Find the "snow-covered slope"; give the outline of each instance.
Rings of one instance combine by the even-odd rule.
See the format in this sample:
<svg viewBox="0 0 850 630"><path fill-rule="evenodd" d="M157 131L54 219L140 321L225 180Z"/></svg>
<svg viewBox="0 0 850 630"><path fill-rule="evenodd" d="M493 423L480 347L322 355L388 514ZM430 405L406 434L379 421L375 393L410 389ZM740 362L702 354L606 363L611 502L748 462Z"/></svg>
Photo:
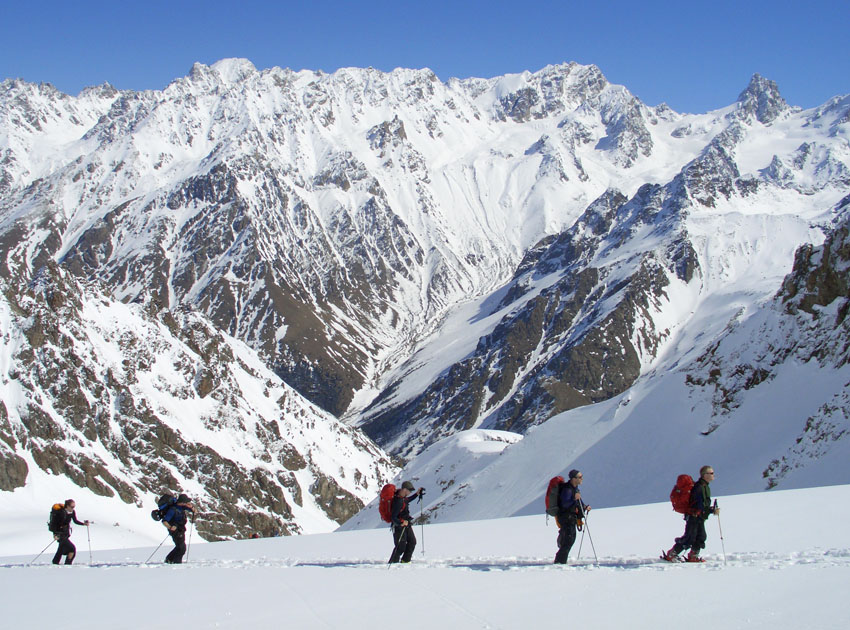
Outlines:
<svg viewBox="0 0 850 630"><path fill-rule="evenodd" d="M165 584L180 592L180 602L168 614L173 623L194 628L274 628L374 628L379 614L408 629L471 628L516 629L565 623L582 627L652 629L671 625L671 602L697 602L702 612L686 619L690 628L844 629L847 616L842 594L850 574L850 552L846 535L850 486L720 497L723 542L714 518L709 519L705 565L660 563L654 560L682 531L682 522L666 503L592 511L588 524L591 537L578 540L567 567L551 565L557 531L540 516L426 526L411 565L386 568L392 541L387 531L380 530L191 545L188 564L177 567L159 564L143 565L154 547L93 552L90 567L85 537L76 532L80 555L75 567L45 566L44 556L28 565L44 544L14 548L29 555L0 560L0 584L6 597L4 620L15 628L44 628L46 611L41 603L49 592L51 610L74 611L62 621L69 628L147 628L161 624L152 608L138 603L159 601ZM95 546L104 528L92 527L92 541ZM586 480L588 494L598 490L595 479ZM2 537L0 550L10 553L8 537ZM159 562L166 552L162 548L153 558Z"/></svg>
<svg viewBox="0 0 850 630"><path fill-rule="evenodd" d="M489 431L473 430L457 433L432 445L409 463L400 476L432 489L423 507L432 521L439 522L541 513L543 488L550 477L578 467L597 489L586 496L589 502L607 506L640 503L668 494L679 472L695 475L700 465L709 463L716 468L718 492L730 493L850 482L850 331L847 314L850 303L850 248L848 244L850 198L836 207L837 217L822 247L803 246L797 252L793 268L772 300L753 306L734 293L705 305L697 301L692 320L707 322L698 328L684 327L672 336L665 354L625 392L606 401L562 413L527 431L523 439L509 445L503 442L497 458L479 459L466 445L482 441L497 445ZM376 526L374 504L346 524L346 528ZM711 321L707 314L729 312L738 307L729 320Z"/></svg>

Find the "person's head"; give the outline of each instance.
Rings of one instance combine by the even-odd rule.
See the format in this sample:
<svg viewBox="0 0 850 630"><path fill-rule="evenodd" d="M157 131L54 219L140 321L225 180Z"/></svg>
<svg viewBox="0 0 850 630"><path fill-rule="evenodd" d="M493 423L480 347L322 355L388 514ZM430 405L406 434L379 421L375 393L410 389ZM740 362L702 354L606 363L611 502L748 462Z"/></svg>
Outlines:
<svg viewBox="0 0 850 630"><path fill-rule="evenodd" d="M706 481L706 482L710 482L714 480L714 472L713 467L709 465L701 466L700 473L700 478Z"/></svg>
<svg viewBox="0 0 850 630"><path fill-rule="evenodd" d="M191 502L190 498L185 494L180 494L177 498L176 503L180 505L189 505Z"/></svg>
<svg viewBox="0 0 850 630"><path fill-rule="evenodd" d="M65 509L69 512L73 512L75 509L75 501L72 499L67 499L64 505Z"/></svg>
<svg viewBox="0 0 850 630"><path fill-rule="evenodd" d="M583 477L582 473L576 469L572 469L568 474L569 483L575 487L576 487L582 483Z"/></svg>
<svg viewBox="0 0 850 630"><path fill-rule="evenodd" d="M409 496L411 493L415 492L415 488L411 481L403 481L400 491L400 496L405 497Z"/></svg>

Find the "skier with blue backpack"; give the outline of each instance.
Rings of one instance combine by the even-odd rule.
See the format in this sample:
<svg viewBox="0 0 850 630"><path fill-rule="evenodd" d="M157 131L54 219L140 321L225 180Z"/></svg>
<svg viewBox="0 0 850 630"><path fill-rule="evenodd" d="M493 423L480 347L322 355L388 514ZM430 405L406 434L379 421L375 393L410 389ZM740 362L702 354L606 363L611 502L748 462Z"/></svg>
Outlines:
<svg viewBox="0 0 850 630"><path fill-rule="evenodd" d="M188 513L192 513L192 521L194 521L194 510L189 497L181 493L176 499L172 496L166 495L161 498L157 510L159 518L154 516L155 520L160 520L167 529L175 545L174 549L166 556L165 563L174 564L181 564L187 549L185 540L186 534L186 525L189 519Z"/></svg>

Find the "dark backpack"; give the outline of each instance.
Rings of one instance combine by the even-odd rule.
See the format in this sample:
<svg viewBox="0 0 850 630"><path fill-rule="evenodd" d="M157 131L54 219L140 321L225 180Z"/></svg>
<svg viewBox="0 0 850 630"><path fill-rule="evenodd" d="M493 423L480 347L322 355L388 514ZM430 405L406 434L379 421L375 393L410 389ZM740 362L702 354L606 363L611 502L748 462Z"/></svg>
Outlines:
<svg viewBox="0 0 850 630"><path fill-rule="evenodd" d="M687 474L682 474L677 477L676 485L673 488L670 494L670 498L672 505L674 511L686 515L691 513L690 502L690 494L695 482L691 476Z"/></svg>
<svg viewBox="0 0 850 630"><path fill-rule="evenodd" d="M63 503L57 503L52 506L49 516L48 525L49 531L53 533L59 533L61 525L61 514L65 507Z"/></svg>
<svg viewBox="0 0 850 630"><path fill-rule="evenodd" d="M559 498L560 490L565 481L562 476L557 476L550 479L545 496L545 511L548 516L558 516L559 510Z"/></svg>
<svg viewBox="0 0 850 630"><path fill-rule="evenodd" d="M392 521L392 502L396 492L396 486L392 484L386 484L382 489L379 496L379 513L381 518L384 522L391 523Z"/></svg>
<svg viewBox="0 0 850 630"><path fill-rule="evenodd" d="M151 512L152 519L156 521L162 521L169 508L176 504L177 500L172 494L164 494L157 500L157 508Z"/></svg>

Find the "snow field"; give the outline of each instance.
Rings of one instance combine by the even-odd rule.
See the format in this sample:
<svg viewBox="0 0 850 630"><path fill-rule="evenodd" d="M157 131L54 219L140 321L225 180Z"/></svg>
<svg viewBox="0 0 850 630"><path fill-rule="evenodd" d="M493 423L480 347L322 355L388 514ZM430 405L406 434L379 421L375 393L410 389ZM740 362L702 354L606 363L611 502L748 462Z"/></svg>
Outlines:
<svg viewBox="0 0 850 630"><path fill-rule="evenodd" d="M153 547L94 552L90 567L84 536L74 534L80 557L73 567L52 567L46 554L30 566L31 556L0 559L0 588L6 596L4 622L15 628L43 628L47 623L42 602L50 600L50 611L67 611L62 623L65 628L159 628L164 601L171 622L186 628L375 628L378 614L405 628L528 628L537 623L568 623L583 628L662 628L686 619L689 628L845 628L848 616L840 597L850 575L850 553L846 525L850 512L850 485L819 488L719 497L727 563L714 517L708 520L707 564L667 564L654 560L683 530L682 520L664 503L592 511L588 522L599 561L596 565L587 535L578 558L579 537L566 568L550 565L555 549L556 528L541 515L425 526L425 555L421 554L422 529L415 528L420 541L412 565L386 566L392 540L386 529L294 537L192 545L185 565L143 564ZM170 547L167 542L154 556L159 563Z"/></svg>

